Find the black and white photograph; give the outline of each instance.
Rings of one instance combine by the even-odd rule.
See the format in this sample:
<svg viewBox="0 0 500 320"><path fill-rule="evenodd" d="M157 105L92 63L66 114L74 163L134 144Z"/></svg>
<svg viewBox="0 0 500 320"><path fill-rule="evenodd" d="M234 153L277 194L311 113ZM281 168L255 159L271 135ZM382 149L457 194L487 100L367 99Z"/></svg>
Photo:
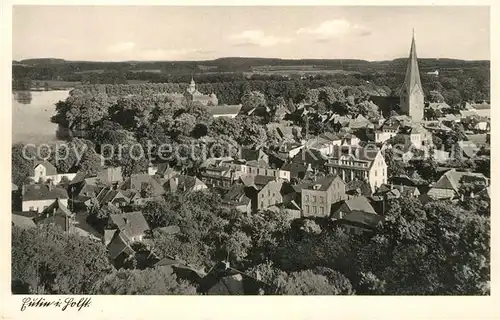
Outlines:
<svg viewBox="0 0 500 320"><path fill-rule="evenodd" d="M22 308L48 306L88 309L93 295L165 295L491 296L491 163L490 6L173 6L131 5L16 5L12 6L11 149L11 224L4 232L11 235L10 289ZM51 295L71 295L73 302L51 300Z"/></svg>

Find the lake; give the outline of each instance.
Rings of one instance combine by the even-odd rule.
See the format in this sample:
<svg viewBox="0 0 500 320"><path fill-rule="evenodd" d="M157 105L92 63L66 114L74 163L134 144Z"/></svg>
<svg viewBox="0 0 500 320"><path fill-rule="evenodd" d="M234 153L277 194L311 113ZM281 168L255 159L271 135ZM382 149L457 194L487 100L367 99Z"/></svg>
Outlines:
<svg viewBox="0 0 500 320"><path fill-rule="evenodd" d="M55 113L55 104L60 100L65 100L69 93L69 90L61 90L59 91L17 91L12 93L12 143L22 142L39 144L57 140L56 133L58 125L51 122L51 118Z"/></svg>

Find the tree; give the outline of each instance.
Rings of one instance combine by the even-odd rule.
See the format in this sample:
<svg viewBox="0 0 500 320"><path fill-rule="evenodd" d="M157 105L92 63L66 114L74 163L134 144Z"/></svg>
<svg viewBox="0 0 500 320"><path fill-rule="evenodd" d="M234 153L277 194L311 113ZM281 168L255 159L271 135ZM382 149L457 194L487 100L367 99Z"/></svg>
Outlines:
<svg viewBox="0 0 500 320"><path fill-rule="evenodd" d="M93 150L88 150L83 154L79 168L80 171L85 173L90 176L95 175L101 170L103 164L102 162L102 158Z"/></svg>
<svg viewBox="0 0 500 320"><path fill-rule="evenodd" d="M13 183L17 185L22 185L28 177L33 175L33 171L35 155L35 149L26 147L24 144L19 143L13 145L11 149L12 157L11 156L12 166L12 174L11 178Z"/></svg>
<svg viewBox="0 0 500 320"><path fill-rule="evenodd" d="M333 270L325 268L315 270L317 271L308 270L297 272L292 272L286 279L283 287L279 289L279 293L287 295L327 295L352 294L352 288L348 279L341 274Z"/></svg>
<svg viewBox="0 0 500 320"><path fill-rule="evenodd" d="M127 270L121 269L110 274L93 286L92 294L108 294L131 295L196 295L196 288L184 280L179 280L170 268L163 267L141 270Z"/></svg>
<svg viewBox="0 0 500 320"><path fill-rule="evenodd" d="M444 102L444 98L439 91L433 90L429 92L428 99L431 102L436 103L440 103Z"/></svg>
<svg viewBox="0 0 500 320"><path fill-rule="evenodd" d="M388 177L400 176L406 173L404 164L401 159L396 158L392 149L387 149L384 151L384 155L385 161L387 165L387 173Z"/></svg>
<svg viewBox="0 0 500 320"><path fill-rule="evenodd" d="M174 123L172 128L174 135L178 135L189 136L194 129L196 125L196 120L195 116L187 113L183 113L178 117L174 119Z"/></svg>
<svg viewBox="0 0 500 320"><path fill-rule="evenodd" d="M258 91L250 91L252 92L247 92L243 95L241 99L241 103L245 109L250 109L262 107L265 107L267 104L264 94Z"/></svg>
<svg viewBox="0 0 500 320"><path fill-rule="evenodd" d="M448 201L436 201L423 206L417 200L402 197L391 201L386 217L379 226L378 234L369 240L370 241L357 252L358 260L359 284L356 290L362 294L374 293L383 294L487 294L489 278L489 221L483 217L465 212Z"/></svg>
<svg viewBox="0 0 500 320"><path fill-rule="evenodd" d="M230 119L226 117L218 117L213 120L209 127L209 135L214 137L215 136L222 135L231 137L236 138L240 135L242 129L238 118L234 119Z"/></svg>
<svg viewBox="0 0 500 320"><path fill-rule="evenodd" d="M113 268L109 262L106 248L101 244L84 237L63 233L60 229L53 227L36 228L25 230L20 229L14 226L12 230L12 281L16 286L16 290L22 290L13 293L32 294L40 293L49 294L80 294L89 293L94 283L104 278Z"/></svg>

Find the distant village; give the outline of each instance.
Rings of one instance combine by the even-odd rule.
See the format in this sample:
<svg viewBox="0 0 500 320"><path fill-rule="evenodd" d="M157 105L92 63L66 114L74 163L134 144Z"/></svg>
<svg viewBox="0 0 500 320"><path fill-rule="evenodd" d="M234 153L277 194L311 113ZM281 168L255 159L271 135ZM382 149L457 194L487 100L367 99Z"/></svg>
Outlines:
<svg viewBox="0 0 500 320"><path fill-rule="evenodd" d="M195 173L180 169L170 163L149 161L141 171L130 173L121 166L109 164L92 173L77 168L64 173L48 160L34 160L29 179L24 184L12 184L12 225L27 230L53 225L65 233L87 238L103 245L113 266L119 270L135 255L147 248L148 256L154 256L152 267L169 268L177 277L197 283L197 292L205 294L270 294L260 273L243 270L230 259L221 259L210 269L192 265L182 253L160 256L155 251L152 233L159 230L168 235L182 234L182 229L176 224L154 227L142 208L171 194L213 193L221 197L221 206L249 217L268 212L284 214L288 222L311 220L359 237L373 236L384 221L393 201L402 198L410 198L424 206L430 203L444 201L456 203L478 198L490 200L490 177L477 167L467 170L464 164L482 158L489 165L491 109L488 101L472 101L463 103L459 114L447 113L452 107L443 101L433 102L424 101L424 93L420 78L415 42L413 38L404 81L399 97L375 97L368 103L375 106L376 116L339 114L330 110L322 111L305 102L296 105L294 109L280 108L274 111L274 119L263 126L277 147L268 149L265 143L240 147L238 156L211 157L204 159ZM185 93L170 94L172 99L183 100L186 95L206 107L212 118L225 118L234 121L240 117L264 117L271 112L270 106L229 105L219 104L216 94L199 93L193 78ZM416 160L423 166L428 164L436 179L432 183L414 168L414 175L403 169L412 166ZM457 131L457 126L462 126L464 135L453 143L453 149L445 148L447 133ZM318 121L314 124L337 129L316 134L309 120L312 114ZM95 211L112 205L113 209L103 220L95 220ZM249 290L248 280L261 285ZM474 189L464 193L464 185L474 185ZM293 119L306 119L302 125ZM442 142L437 147L436 136ZM431 73L439 77L439 70Z"/></svg>

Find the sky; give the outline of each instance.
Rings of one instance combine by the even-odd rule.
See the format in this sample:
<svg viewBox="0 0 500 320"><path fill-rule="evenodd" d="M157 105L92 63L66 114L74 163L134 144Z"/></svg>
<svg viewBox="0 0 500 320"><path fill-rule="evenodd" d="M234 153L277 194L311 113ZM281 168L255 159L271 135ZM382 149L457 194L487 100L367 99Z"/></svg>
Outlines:
<svg viewBox="0 0 500 320"><path fill-rule="evenodd" d="M265 7L251 6L227 7L207 6L203 7L161 6L13 6L13 60L31 58L60 58L70 60L109 61L144 60L209 60L222 57L260 57L294 59L316 58L321 59L344 59L389 60L408 56L413 29L414 29L418 58L452 58L470 60L490 60L490 16L488 7L442 6L367 6Z"/></svg>

